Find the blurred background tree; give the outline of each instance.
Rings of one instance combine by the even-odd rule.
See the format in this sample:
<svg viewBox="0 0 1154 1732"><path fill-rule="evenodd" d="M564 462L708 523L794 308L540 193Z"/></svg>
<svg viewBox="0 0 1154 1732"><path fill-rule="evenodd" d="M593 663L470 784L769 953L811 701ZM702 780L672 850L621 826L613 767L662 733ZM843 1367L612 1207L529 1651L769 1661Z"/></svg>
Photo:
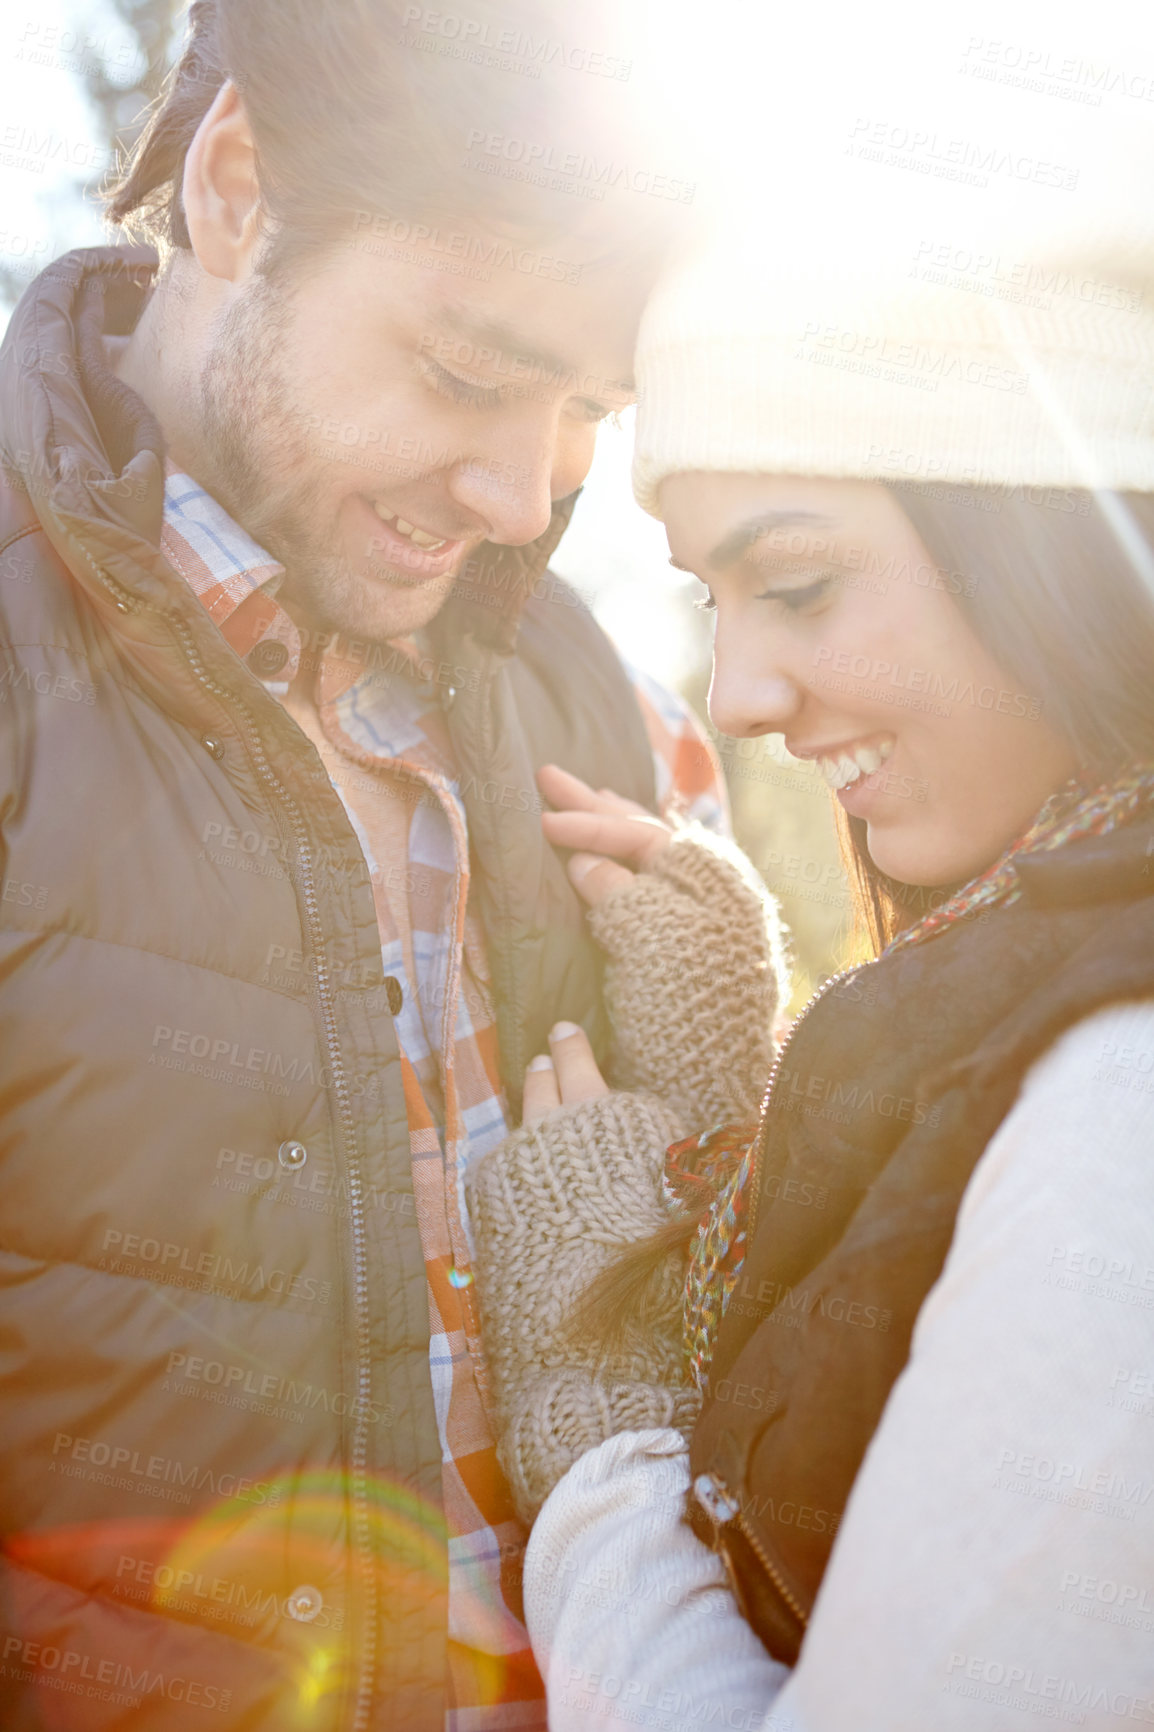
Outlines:
<svg viewBox="0 0 1154 1732"><path fill-rule="evenodd" d="M12 7L7 54L12 75L46 80L46 88L77 94L88 113L82 142L65 119L63 132L57 132L61 104L51 99L41 107L44 131L29 137L30 127L9 128L26 159L25 166L43 177L36 191L44 234L26 235L27 223L5 229L0 259L0 310L11 310L34 274L52 257L83 240L98 238L78 218L95 214L95 194L121 154L131 148L160 89L179 42L185 7L180 0L100 0L99 4L69 4L64 0L54 17L51 5L40 5L23 20ZM76 173L77 161L91 172Z"/></svg>
<svg viewBox="0 0 1154 1732"><path fill-rule="evenodd" d="M149 106L159 93L177 46L177 20L183 20L184 6L177 0L106 0L110 11L122 28L121 45L127 52L118 64L93 54L80 72L82 87L97 116L114 158L117 150L130 151L144 123Z"/></svg>

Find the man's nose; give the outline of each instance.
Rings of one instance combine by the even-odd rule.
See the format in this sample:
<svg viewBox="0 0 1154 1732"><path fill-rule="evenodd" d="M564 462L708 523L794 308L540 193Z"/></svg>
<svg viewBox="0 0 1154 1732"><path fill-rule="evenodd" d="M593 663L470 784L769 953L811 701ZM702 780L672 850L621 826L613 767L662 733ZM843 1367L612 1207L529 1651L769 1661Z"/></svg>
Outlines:
<svg viewBox="0 0 1154 1732"><path fill-rule="evenodd" d="M453 498L463 509L488 525L488 538L498 544L522 546L535 540L547 530L553 509L552 480L555 456L553 430L541 430L464 460L454 469L449 486Z"/></svg>
<svg viewBox="0 0 1154 1732"><path fill-rule="evenodd" d="M743 639L739 626L717 634L708 704L710 718L721 733L738 738L754 737L783 730L798 711L803 697L798 683L766 651L766 646L746 633Z"/></svg>

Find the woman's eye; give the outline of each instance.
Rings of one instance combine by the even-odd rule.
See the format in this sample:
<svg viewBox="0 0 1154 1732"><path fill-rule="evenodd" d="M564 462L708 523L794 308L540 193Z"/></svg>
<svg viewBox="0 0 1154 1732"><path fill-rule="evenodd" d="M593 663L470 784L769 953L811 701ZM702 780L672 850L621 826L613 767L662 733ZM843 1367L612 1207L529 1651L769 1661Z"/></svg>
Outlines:
<svg viewBox="0 0 1154 1732"><path fill-rule="evenodd" d="M500 388L484 387L470 382L450 372L434 361L427 361L426 374L436 390L458 403L480 407L492 407L501 400Z"/></svg>
<svg viewBox="0 0 1154 1732"><path fill-rule="evenodd" d="M834 580L830 575L823 575L807 585L796 588L772 589L761 592L755 599L778 602L790 612L802 612L823 599Z"/></svg>

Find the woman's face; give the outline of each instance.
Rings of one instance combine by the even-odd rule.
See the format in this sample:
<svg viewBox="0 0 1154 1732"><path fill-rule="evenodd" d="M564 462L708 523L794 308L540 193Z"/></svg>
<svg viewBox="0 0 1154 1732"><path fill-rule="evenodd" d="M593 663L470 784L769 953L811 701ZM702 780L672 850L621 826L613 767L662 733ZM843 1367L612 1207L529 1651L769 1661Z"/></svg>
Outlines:
<svg viewBox="0 0 1154 1732"><path fill-rule="evenodd" d="M780 732L793 756L814 760L847 812L866 821L870 856L882 871L902 882L931 886L965 881L990 865L1076 767L1072 747L1045 722L1037 694L1022 691L978 640L954 599L968 579L940 571L894 497L880 482L690 473L667 478L659 496L674 564L700 578L716 606L715 650L709 709L716 727L738 738Z"/></svg>

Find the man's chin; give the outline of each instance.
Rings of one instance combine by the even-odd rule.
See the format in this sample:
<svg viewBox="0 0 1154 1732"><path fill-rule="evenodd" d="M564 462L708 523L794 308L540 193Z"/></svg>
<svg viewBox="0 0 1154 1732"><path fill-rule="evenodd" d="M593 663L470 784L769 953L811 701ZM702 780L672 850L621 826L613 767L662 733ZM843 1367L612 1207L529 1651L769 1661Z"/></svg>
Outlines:
<svg viewBox="0 0 1154 1732"><path fill-rule="evenodd" d="M300 597L309 613L328 630L335 630L352 637L381 642L409 635L427 625L443 607L456 582L456 571L423 581L413 579L410 575L385 571L356 574L346 571L310 586L311 594ZM286 592L285 599L291 611L295 596Z"/></svg>

